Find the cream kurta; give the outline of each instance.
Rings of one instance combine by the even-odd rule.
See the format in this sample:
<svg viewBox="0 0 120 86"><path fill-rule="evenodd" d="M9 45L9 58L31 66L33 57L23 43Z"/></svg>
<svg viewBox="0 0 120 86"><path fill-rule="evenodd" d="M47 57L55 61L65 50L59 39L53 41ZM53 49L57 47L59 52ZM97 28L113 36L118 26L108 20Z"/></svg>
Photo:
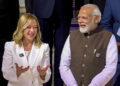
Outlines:
<svg viewBox="0 0 120 86"><path fill-rule="evenodd" d="M16 45L14 41L11 42L6 42L5 47L5 49L3 57L2 70L4 78L8 80L8 86L43 86L42 82L43 83L44 83L48 81L50 77L51 73L50 68L47 70L44 82L42 79L41 79L37 70L37 66L40 65L42 67L46 67L49 63L50 65L49 54L49 48L48 44L43 43L40 48L36 47L34 43L30 52L29 58L28 61L26 55L25 57L25 52L23 46L22 47L18 47L18 45ZM20 66L21 66L25 67L30 66L29 70L21 74L20 77L17 77L16 72L16 68L15 63L16 63Z"/></svg>

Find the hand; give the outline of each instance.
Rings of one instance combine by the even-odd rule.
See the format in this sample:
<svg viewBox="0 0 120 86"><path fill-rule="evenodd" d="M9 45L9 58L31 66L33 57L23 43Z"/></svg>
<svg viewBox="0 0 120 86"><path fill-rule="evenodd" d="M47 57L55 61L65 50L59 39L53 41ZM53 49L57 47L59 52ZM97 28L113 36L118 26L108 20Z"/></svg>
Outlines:
<svg viewBox="0 0 120 86"><path fill-rule="evenodd" d="M25 68L22 67L24 66L19 67L17 63L15 63L16 67L17 78L18 77L23 73L26 72L29 68L29 66Z"/></svg>
<svg viewBox="0 0 120 86"><path fill-rule="evenodd" d="M44 68L40 68L42 67L38 66L37 69L41 78L44 80L45 80L46 71L47 71L50 66L50 64L49 64Z"/></svg>

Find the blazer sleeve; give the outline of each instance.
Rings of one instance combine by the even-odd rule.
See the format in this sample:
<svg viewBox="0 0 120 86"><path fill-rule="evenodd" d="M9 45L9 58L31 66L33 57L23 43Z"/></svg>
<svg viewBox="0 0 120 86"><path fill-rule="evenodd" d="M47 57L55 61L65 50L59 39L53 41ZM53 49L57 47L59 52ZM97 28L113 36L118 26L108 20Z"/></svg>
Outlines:
<svg viewBox="0 0 120 86"><path fill-rule="evenodd" d="M3 76L6 80L11 81L16 81L17 80L16 69L13 61L12 48L14 46L10 44L12 43L6 42L5 45L5 49L3 57L2 68Z"/></svg>
<svg viewBox="0 0 120 86"><path fill-rule="evenodd" d="M112 11L110 0L106 0L106 4L104 10L104 14L103 12L102 18L100 24L101 28L103 28L111 32L113 32L113 28L112 30L113 26L113 22L114 24L112 12L111 9Z"/></svg>
<svg viewBox="0 0 120 86"><path fill-rule="evenodd" d="M49 63L50 65L50 59L49 55L50 57L49 52L50 52L49 45L47 44L45 44L45 49L43 58L45 59L43 61L45 62L42 62L42 66L43 68L47 66ZM42 84L43 83L47 82L50 78L51 74L50 66L46 72L45 80L43 80L41 79Z"/></svg>

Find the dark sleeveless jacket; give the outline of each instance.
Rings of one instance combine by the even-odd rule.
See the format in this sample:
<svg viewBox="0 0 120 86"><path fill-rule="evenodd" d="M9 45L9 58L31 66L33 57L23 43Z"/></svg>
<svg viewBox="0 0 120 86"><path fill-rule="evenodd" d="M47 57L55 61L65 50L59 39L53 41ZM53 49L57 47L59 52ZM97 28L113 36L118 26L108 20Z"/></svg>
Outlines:
<svg viewBox="0 0 120 86"><path fill-rule="evenodd" d="M78 84L78 86L83 86L81 85L88 86L93 78L104 69L106 61L106 52L109 41L112 35L113 34L109 32L99 28L97 28L97 29L93 31L88 34L79 33L81 32L78 30L70 33L70 40L71 56L71 63L70 67L73 74ZM113 86L111 81L106 86Z"/></svg>

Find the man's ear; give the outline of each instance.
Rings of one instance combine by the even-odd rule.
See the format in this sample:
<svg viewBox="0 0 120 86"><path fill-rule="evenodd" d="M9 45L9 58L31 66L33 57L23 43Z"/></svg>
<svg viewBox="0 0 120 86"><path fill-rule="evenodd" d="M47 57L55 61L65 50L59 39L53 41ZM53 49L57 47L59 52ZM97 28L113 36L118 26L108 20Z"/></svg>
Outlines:
<svg viewBox="0 0 120 86"><path fill-rule="evenodd" d="M97 17L96 15L94 21L97 25L100 21L100 16L97 15Z"/></svg>

